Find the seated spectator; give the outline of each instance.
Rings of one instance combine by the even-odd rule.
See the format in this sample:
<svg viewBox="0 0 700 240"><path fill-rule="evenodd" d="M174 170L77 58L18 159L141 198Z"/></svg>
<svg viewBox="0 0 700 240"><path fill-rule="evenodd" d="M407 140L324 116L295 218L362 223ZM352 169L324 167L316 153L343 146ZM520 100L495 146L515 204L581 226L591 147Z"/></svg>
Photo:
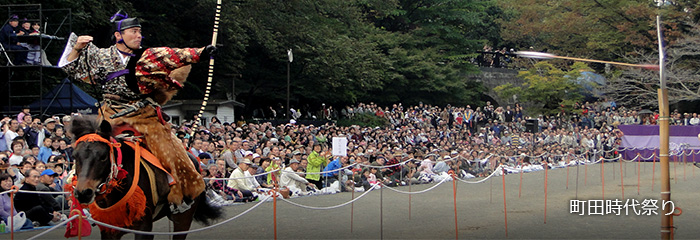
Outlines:
<svg viewBox="0 0 700 240"><path fill-rule="evenodd" d="M0 195L0 220L4 221L5 223L10 223L10 216L15 216L16 218L18 213L16 209L12 209L10 195L6 193ZM0 173L0 192L4 192L10 190L13 185L13 181L9 174L5 173ZM28 229L34 228L31 220L27 218L23 226L14 226L15 228ZM9 224L5 227L10 228Z"/></svg>
<svg viewBox="0 0 700 240"><path fill-rule="evenodd" d="M30 65L41 65L41 58L40 47L39 42L37 38L27 42L20 42L20 46L24 47L24 48L28 49L26 63ZM25 18L22 22L18 33L20 32L22 33L17 35L27 36L32 35L38 35L39 33L38 29L32 28L32 23ZM38 23L34 24L38 26Z"/></svg>
<svg viewBox="0 0 700 240"><path fill-rule="evenodd" d="M300 161L293 159L289 162L289 166L282 171L280 182L280 187L285 187L289 189L292 194L297 195L308 195L309 193L307 189L307 186L311 187L315 187L315 185L304 178L303 178L296 173L298 169Z"/></svg>
<svg viewBox="0 0 700 240"><path fill-rule="evenodd" d="M60 204L50 195L45 194L27 193L20 192L15 195L15 207L20 211L24 211L28 218L42 226L58 224L64 216L56 210L60 210ZM40 173L33 169L29 169L27 173L24 183L20 190L33 191L38 191L37 186L39 183Z"/></svg>
<svg viewBox="0 0 700 240"><path fill-rule="evenodd" d="M19 25L19 20L17 16L13 14L6 25L4 25L0 31L0 42L6 50L10 51L14 51L15 56L13 64L18 65L26 64L27 58L27 49L21 46L18 40L17 35L23 35L23 32L16 30Z"/></svg>
<svg viewBox="0 0 700 240"><path fill-rule="evenodd" d="M227 186L234 189L251 191L255 191L255 187L248 181L245 175L244 171L248 171L252 163L249 158L245 158L238 164L238 168L233 171L229 177L234 179L229 180Z"/></svg>

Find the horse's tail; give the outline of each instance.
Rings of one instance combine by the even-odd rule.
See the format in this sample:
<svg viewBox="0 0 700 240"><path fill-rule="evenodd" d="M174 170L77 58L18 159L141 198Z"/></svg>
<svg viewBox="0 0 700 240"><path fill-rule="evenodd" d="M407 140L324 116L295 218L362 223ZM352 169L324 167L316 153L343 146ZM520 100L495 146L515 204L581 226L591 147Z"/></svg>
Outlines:
<svg viewBox="0 0 700 240"><path fill-rule="evenodd" d="M221 207L217 207L210 204L205 192L198 197L199 201L198 205L194 214L194 220L201 223L205 225L210 225L212 220L220 219L223 215L224 211Z"/></svg>

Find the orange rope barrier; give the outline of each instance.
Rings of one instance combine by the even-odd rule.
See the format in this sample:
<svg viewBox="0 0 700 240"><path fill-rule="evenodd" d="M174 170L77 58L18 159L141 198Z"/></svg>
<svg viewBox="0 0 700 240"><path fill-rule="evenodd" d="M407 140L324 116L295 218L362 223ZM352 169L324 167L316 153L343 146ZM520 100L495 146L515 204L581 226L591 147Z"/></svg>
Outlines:
<svg viewBox="0 0 700 240"><path fill-rule="evenodd" d="M505 170L503 170L502 177L503 190L504 208L505 229L505 235L507 239L508 235L508 230L507 225L508 227L507 220L507 210L506 197L505 178Z"/></svg>
<svg viewBox="0 0 700 240"><path fill-rule="evenodd" d="M622 167L623 162L621 158L619 161L620 165L621 184L622 198L623 200L624 198L624 184L623 165Z"/></svg>

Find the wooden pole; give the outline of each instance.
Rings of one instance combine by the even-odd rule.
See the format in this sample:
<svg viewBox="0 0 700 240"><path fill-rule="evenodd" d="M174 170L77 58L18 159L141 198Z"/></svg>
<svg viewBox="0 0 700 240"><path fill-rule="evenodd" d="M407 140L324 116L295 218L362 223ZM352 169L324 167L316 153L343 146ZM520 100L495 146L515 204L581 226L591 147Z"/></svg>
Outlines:
<svg viewBox="0 0 700 240"><path fill-rule="evenodd" d="M658 91L659 96L660 116L659 118L660 154L659 153L661 169L661 195L662 201L671 201L670 177L669 174L669 124L670 116L668 106L667 89L663 88ZM670 224L672 217L670 214L674 209L662 209L663 214L659 213L662 217L661 228L661 239L672 239L672 226Z"/></svg>

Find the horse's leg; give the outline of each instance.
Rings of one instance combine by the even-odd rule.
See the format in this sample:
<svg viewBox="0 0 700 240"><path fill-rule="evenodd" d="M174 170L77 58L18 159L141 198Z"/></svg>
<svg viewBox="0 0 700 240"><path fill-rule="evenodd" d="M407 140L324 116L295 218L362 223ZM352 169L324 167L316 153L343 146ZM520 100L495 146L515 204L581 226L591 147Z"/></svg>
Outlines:
<svg viewBox="0 0 700 240"><path fill-rule="evenodd" d="M175 232L184 231L188 231L190 228L198 205L201 198L198 197L192 205L190 209L182 213L176 214L172 214L170 218L173 223ZM184 235L174 235L172 239L186 239L187 235L183 234Z"/></svg>
<svg viewBox="0 0 700 240"><path fill-rule="evenodd" d="M141 231L151 232L153 227L153 223L152 214L148 210L147 208L147 212L146 216L144 216L142 220L141 220L133 226L130 228ZM141 240L139 239L149 240L154 239L154 235L147 235L135 234L134 239Z"/></svg>

